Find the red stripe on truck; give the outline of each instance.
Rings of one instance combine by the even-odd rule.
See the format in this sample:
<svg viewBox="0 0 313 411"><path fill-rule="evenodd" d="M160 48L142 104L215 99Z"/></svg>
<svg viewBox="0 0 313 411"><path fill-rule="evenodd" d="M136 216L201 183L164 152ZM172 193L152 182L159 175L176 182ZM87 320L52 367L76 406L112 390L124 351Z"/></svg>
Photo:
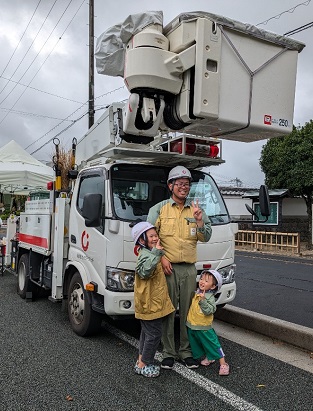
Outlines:
<svg viewBox="0 0 313 411"><path fill-rule="evenodd" d="M26 234L19 233L19 241L29 244L45 248L48 248L48 242L47 238L40 237Z"/></svg>

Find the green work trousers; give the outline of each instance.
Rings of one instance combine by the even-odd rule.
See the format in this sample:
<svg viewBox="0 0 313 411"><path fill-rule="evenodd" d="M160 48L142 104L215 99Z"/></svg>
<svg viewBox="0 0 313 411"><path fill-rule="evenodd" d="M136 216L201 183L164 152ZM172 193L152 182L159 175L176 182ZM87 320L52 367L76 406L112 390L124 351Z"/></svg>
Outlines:
<svg viewBox="0 0 313 411"><path fill-rule="evenodd" d="M196 281L197 271L194 264L181 263L179 264L172 263L173 271L172 275L166 275L169 295L174 306L179 308L180 330L180 337L178 353L179 358L184 359L188 357L192 357L192 355L187 332L186 321L188 312L192 298L196 289ZM172 357L176 359L177 355L175 346L174 331L175 311L164 318L163 323L162 335L163 353L163 358Z"/></svg>

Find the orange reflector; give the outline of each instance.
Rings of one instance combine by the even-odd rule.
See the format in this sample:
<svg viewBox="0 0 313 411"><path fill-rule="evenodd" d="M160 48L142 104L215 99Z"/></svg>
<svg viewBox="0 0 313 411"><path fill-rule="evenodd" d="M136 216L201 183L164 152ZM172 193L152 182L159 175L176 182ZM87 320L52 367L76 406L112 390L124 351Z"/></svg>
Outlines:
<svg viewBox="0 0 313 411"><path fill-rule="evenodd" d="M213 266L211 264L203 264L203 269L209 269Z"/></svg>
<svg viewBox="0 0 313 411"><path fill-rule="evenodd" d="M88 291L93 291L91 292L95 291L95 285L91 283L87 283L85 286L85 289Z"/></svg>

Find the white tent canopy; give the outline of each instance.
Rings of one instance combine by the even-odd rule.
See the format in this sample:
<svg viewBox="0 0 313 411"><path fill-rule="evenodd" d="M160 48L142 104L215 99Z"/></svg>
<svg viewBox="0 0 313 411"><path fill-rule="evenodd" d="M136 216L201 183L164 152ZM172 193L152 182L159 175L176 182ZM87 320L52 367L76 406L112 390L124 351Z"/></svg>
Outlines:
<svg viewBox="0 0 313 411"><path fill-rule="evenodd" d="M5 192L9 193L22 194L31 190L42 188L46 188L46 182L54 180L54 172L52 168L45 165L26 152L22 147L13 140L12 140L4 146L0 148L0 192Z"/></svg>

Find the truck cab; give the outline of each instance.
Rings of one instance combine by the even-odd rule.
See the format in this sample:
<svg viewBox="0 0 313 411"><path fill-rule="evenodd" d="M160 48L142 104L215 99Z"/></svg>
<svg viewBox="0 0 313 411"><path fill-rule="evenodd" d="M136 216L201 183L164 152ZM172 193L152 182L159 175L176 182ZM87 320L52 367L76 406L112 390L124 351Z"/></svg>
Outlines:
<svg viewBox="0 0 313 411"><path fill-rule="evenodd" d="M87 284L93 283L94 291L87 291L92 309L114 317L134 314L133 290L136 259L136 250L131 235L131 229L136 222L145 221L150 208L158 202L167 199L170 195L167 185L167 178L170 167L124 163L120 163L91 167L80 172L72 199L69 227L69 260L66 272L71 273L73 265L80 269L80 276L85 288ZM199 274L205 267L219 270L223 278L223 286L216 297L218 304L223 305L234 300L236 292L234 254L234 234L237 229L237 224L231 222L225 203L212 177L205 172L192 170L193 179L190 195L191 199L198 199L201 206L210 218L212 226L212 236L209 243L198 244L198 259L196 266ZM72 290L77 284L69 288L70 276L63 287L65 297L69 299L69 304L76 305L80 309L86 304L83 292L73 294ZM100 199L101 207L88 206L89 201L93 204L97 194ZM97 221L97 226L87 227L86 221ZM80 298L79 304L75 299ZM76 312L76 319L80 315Z"/></svg>

